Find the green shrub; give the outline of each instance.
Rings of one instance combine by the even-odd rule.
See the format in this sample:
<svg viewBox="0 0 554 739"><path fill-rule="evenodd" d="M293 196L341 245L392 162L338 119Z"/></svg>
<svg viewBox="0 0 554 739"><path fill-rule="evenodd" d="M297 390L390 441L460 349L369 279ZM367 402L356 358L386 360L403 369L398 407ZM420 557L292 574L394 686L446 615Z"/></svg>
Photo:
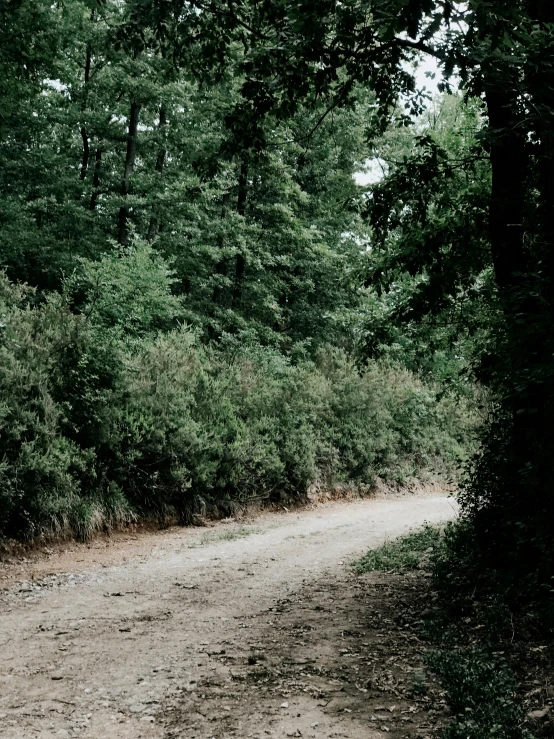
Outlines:
<svg viewBox="0 0 554 739"><path fill-rule="evenodd" d="M327 385L327 407L321 430L328 446L337 451L339 478L370 483L377 477L403 482L409 479L435 475L443 478L454 477L460 464L467 456L473 429L479 421L469 402L461 398L453 399L448 396L439 396L438 388L422 383L413 373L379 362L370 362L360 372L351 358L340 350L330 349L327 354L319 359L318 367Z"/></svg>
<svg viewBox="0 0 554 739"><path fill-rule="evenodd" d="M500 655L492 655L476 649L449 651L443 650L431 653L428 657L428 662L434 671L438 673L444 686L447 690L449 703L457 717L441 732L444 739L487 739L492 736L502 739L531 739L530 733L522 727L525 716L522 706L515 700L516 681L514 675Z"/></svg>
<svg viewBox="0 0 554 739"><path fill-rule="evenodd" d="M126 398L118 419L120 442L118 454L118 478L134 505L143 510L176 511L185 519L196 499L226 502L265 498L283 489L303 494L314 474L314 459L311 429L286 397L294 397L296 371L290 364L272 352L257 349L229 359L200 347L192 334L184 329L146 343L128 362L126 370Z"/></svg>
<svg viewBox="0 0 554 739"><path fill-rule="evenodd" d="M5 277L0 278L2 325L0 329L0 442L4 451L0 465L0 534L14 536L34 536L54 531L73 531L81 536L139 515L190 517L190 513L211 503L230 512L238 501L278 498L283 492L302 500L311 484L330 485L339 482L371 484L377 477L400 480L434 474L451 475L464 452L463 438L476 423L470 404L456 405L406 371L374 362L360 370L342 349L328 348L313 359L293 359L265 346L245 345L215 348L203 345L193 331L180 324L180 303L172 295L172 272L149 246L138 244L120 254L108 254L95 263L82 259L80 271L69 279L63 292L37 302L32 291L10 285Z"/></svg>
<svg viewBox="0 0 554 739"><path fill-rule="evenodd" d="M133 355L128 356L124 372L125 393L120 406L115 409L116 443L113 450L114 458L111 471L135 508L143 513L154 512L163 516L171 511L185 512L191 495L211 485L216 469L218 453L217 448L221 442L214 427L199 422L196 399L203 389L208 393L209 377L205 371L206 358L189 332L182 330L144 343Z"/></svg>
<svg viewBox="0 0 554 739"><path fill-rule="evenodd" d="M98 523L100 509L103 524L114 523L129 516L129 507L120 493L112 496L105 491L102 497L95 469L94 446L82 442L80 423L88 428L87 436L98 437L90 429L98 428L104 419L101 409L108 401L108 394L94 386L98 378L91 366L89 350L94 344L83 320L73 315L56 298L33 308L33 291L11 286L4 276L0 274L0 313L3 319L0 334L0 439L3 459L0 464L0 532L16 536L35 536L46 531L72 531L84 535Z"/></svg>
<svg viewBox="0 0 554 739"><path fill-rule="evenodd" d="M385 544L375 550L370 550L361 558L355 562L354 567L359 574L371 571L387 571L404 572L418 569L424 566L430 566L431 555L442 546L442 538L441 529L427 524L422 530L413 532Z"/></svg>
<svg viewBox="0 0 554 739"><path fill-rule="evenodd" d="M124 249L116 244L97 260L79 258L79 268L65 281L63 292L67 302L82 315L86 317L89 324L103 330L108 334L122 342L129 343L148 336L155 336L158 332L171 330L183 316L183 301L171 292L176 280L169 265L149 244L134 238L132 245Z"/></svg>

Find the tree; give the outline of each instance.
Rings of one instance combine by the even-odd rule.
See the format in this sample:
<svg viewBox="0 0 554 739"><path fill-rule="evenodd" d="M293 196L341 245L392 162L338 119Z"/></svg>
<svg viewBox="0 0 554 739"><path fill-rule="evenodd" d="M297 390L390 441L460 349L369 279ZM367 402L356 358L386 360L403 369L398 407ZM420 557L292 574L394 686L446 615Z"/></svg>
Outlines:
<svg viewBox="0 0 554 739"><path fill-rule="evenodd" d="M305 494L308 484L369 483L378 475L400 480L429 473L451 474L475 419L469 404L398 366L360 357L356 344L368 313L368 297L362 283L375 263L367 249L366 192L354 179L390 119L399 118L397 99L414 85L401 66L414 49L395 35L421 11L398 6L270 3L143 0L9 1L0 14L3 120L0 131L0 259L9 277L1 275L0 370L1 534L28 536L68 528L82 536L138 515L177 515L184 521L197 506L216 501L220 510L252 495ZM417 110L423 98L413 95L409 108ZM17 56L20 38L26 39L23 56ZM463 194L442 208L465 201Z"/></svg>
<svg viewBox="0 0 554 739"><path fill-rule="evenodd" d="M244 67L248 76L242 88L262 113L271 108L286 116L299 101L326 99L328 112L344 104L356 82L374 89L379 106L375 114L383 129L392 118L400 94L410 112L418 111L420 100L406 65L417 53L434 55L443 69L446 89L455 69L466 95L484 102L487 122L480 134L480 145L488 154L491 171L490 202L486 235L482 230L477 241L487 239L494 278L493 300L498 299L502 317L493 326L496 348L486 353L488 379L497 402L496 420L487 434L464 502L480 533L482 545L497 553L496 564L547 583L554 573L553 516L550 463L554 449L554 348L553 339L554 237L553 144L554 126L554 6L546 0L471 0L467 4L446 0L360 0L350 3L287 3L239 4L240 12L260 42ZM408 271L423 259L434 264L437 278L419 286L418 293L425 301L445 301L455 287L472 281L477 267L486 264L481 253L477 263L454 250L447 260L441 244L419 229L420 242L403 254ZM417 175L427 197L437 198L429 188L438 185L441 151L433 141L421 139Z"/></svg>
<svg viewBox="0 0 554 739"><path fill-rule="evenodd" d="M439 377L444 382L466 385L469 373L490 338L499 308L495 293L487 231L488 203L490 196L490 164L480 139L484 123L482 106L476 101L465 103L460 95L443 94L435 98L429 108L410 126L393 126L373 143L372 161L383 169L381 181L369 187L366 209L372 266L365 277L372 309L366 322L363 350L367 357L383 353L397 357L412 369Z"/></svg>

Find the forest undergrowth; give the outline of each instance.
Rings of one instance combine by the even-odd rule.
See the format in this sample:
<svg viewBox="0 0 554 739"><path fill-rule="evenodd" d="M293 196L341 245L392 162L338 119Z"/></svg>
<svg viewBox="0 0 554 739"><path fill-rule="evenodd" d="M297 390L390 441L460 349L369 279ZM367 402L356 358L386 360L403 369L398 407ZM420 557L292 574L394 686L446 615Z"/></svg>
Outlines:
<svg viewBox="0 0 554 739"><path fill-rule="evenodd" d="M551 713L554 703L552 676L554 668L554 650L536 613L513 612L510 602L501 591L491 592L485 599L474 586L472 593L468 586L468 574L452 566L453 541L465 541L471 553L471 545L467 541L471 530L465 522L458 520L443 527L427 526L369 552L353 564L355 573L382 572L394 575L393 589L399 590L397 621L412 624L426 644L426 668L434 674L445 690L451 716L438 733L444 739L482 739L493 736L509 739L525 739L554 736L554 725ZM410 583L415 595L409 600L400 594L403 579ZM416 688L423 696L427 690L424 672Z"/></svg>
<svg viewBox="0 0 554 739"><path fill-rule="evenodd" d="M35 291L2 280L2 320L0 378L3 399L0 427L4 443L1 470L0 532L5 536L31 538L43 535L76 535L84 539L95 531L146 518L190 522L193 514L216 508L225 515L250 502L278 500L284 495L303 502L310 484L329 489L336 483L371 485L378 478L394 481L455 477L460 459L467 455L467 438L479 417L470 399L439 393L439 387L421 381L407 369L379 360L360 368L342 349L322 346L314 358L291 360L268 347L232 345L224 351L202 345L194 331L179 321L180 302L171 294L171 273L148 247L83 265L83 277L72 276L61 293L39 300ZM80 310L68 308L77 286L80 292ZM110 274L110 282L99 292L97 274ZM148 276L139 295L134 289L146 271Z"/></svg>

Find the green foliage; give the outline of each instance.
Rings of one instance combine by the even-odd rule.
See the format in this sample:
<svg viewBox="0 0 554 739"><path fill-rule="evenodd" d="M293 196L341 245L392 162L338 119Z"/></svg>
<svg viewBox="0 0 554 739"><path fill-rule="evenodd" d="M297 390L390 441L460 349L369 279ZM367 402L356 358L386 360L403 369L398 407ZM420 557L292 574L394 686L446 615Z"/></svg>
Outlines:
<svg viewBox="0 0 554 739"><path fill-rule="evenodd" d="M358 84L370 87L375 95L369 139L389 128L386 143L379 142L378 162L385 165L383 181L371 188L366 209L371 225L371 255L366 284L371 291L366 330L356 327L364 340L363 357L392 356L414 369L457 383L459 369L486 384L493 411L461 502L479 533L474 542L482 551L475 554L493 570L521 583L525 592L551 599L551 580L554 575L554 499L551 494L554 445L554 179L554 4L545 0L469 0L463 3L433 1L357 0L348 3L304 2L241 2L239 16L260 33L259 42L245 54L243 94L258 112L290 116L307 100L327 98L329 114L353 101ZM413 120L425 96L419 90L407 64L423 53L433 57L443 73L442 90L452 89L454 71L465 102L441 99L425 122Z"/></svg>
<svg viewBox="0 0 554 739"><path fill-rule="evenodd" d="M431 605L422 614L423 633L435 648L426 655L426 664L440 679L454 718L439 734L445 739L482 739L496 735L505 739L530 739L531 735L524 727L525 711L517 695L517 682L506 645L514 641L513 621L498 593L492 593L486 603L475 600L477 579L485 574L470 566L474 563L475 544L471 540L476 531L464 521L458 520L444 527L429 526L396 539L370 551L353 565L358 574L374 571L402 573L423 569L432 571L432 592L426 601ZM420 669L414 673L413 692L420 695L426 692L425 672Z"/></svg>
<svg viewBox="0 0 554 739"><path fill-rule="evenodd" d="M102 358L82 321L71 315L56 299L36 308L30 307L31 291L12 287L2 274L1 280L2 324L0 339L0 382L1 390L0 437L2 442L0 526L3 533L21 536L35 536L46 530L62 532L67 529L83 536L93 529L96 518L107 526L128 519L131 515L127 502L117 489L101 487L93 472L94 454L88 443L79 443L83 434L88 441L98 435L108 412L106 405L111 399L112 377L104 384L93 363ZM85 405L74 407L75 400Z"/></svg>
<svg viewBox="0 0 554 739"><path fill-rule="evenodd" d="M448 693L449 704L457 716L441 733L445 739L482 739L493 736L503 739L530 739L531 735L523 726L525 715L522 707L515 699L516 680L502 655L483 652L476 649L453 651L437 651L428 656L428 664L439 676Z"/></svg>
<svg viewBox="0 0 554 739"><path fill-rule="evenodd" d="M189 517L209 504L229 511L238 502L288 495L302 497L310 485L370 484L378 477L399 481L439 475L453 477L467 455L478 416L470 383L452 393L439 384L467 365L467 344L457 331L392 327L399 307L362 284L369 274L387 266L367 244L368 192L354 181L390 118L407 123L396 106L399 91L411 96L408 107L420 111L422 99L402 65L413 52L396 42L396 35L427 28L426 9L397 2L341 5L237 2L232 9L218 0L200 11L193 1L174 14L167 5L132 0L102 2L21 0L2 15L0 154L0 262L6 273L1 379L2 501L0 532L24 537L55 530L87 532L140 515ZM475 163L476 183L466 183L454 163L457 154L479 149L466 124L479 120L479 108L448 101L446 115L410 149L409 137L400 137L409 157L372 196L381 208L372 225L397 255L413 252L405 284L412 297L428 298L422 271L432 272L436 295L440 266L433 250L439 243L451 290L449 308L462 292L478 292L474 278L483 271L477 226L471 231L472 277L453 277L470 220L480 225L486 168ZM430 207L413 208L411 237L401 237L423 177ZM364 49L382 60L361 60L361 71L347 60L364 32ZM393 208L394 233L388 241L386 211Z"/></svg>
<svg viewBox="0 0 554 739"><path fill-rule="evenodd" d="M470 406L456 408L408 372L375 363L360 371L342 350L327 348L315 360L286 358L274 349L233 344L225 351L206 348L187 327L160 332L158 322L173 321L178 304L167 300L172 279L169 270L147 250L136 249L116 258L109 255L96 263L83 262L83 273L71 276L65 293L37 303L33 291L15 287L2 277L2 408L0 432L3 447L1 532L5 535L33 536L54 531L73 531L82 536L137 515L178 516L183 520L209 504L230 511L236 503L288 494L302 500L310 484L331 485L336 482L370 483L378 476L399 480L423 474L453 472L475 418ZM138 300L128 299L136 271L149 274ZM67 300L80 289L80 313L70 312Z"/></svg>
<svg viewBox="0 0 554 739"><path fill-rule="evenodd" d="M476 356L489 337L496 308L486 227L490 182L490 167L480 142L483 114L480 104L465 102L458 94L436 97L428 110L409 127L392 128L374 142L374 158L386 169L383 179L371 188L367 204L372 250L369 262L367 316L365 330L361 338L365 355L392 357L414 370L456 387L463 393Z"/></svg>
<svg viewBox="0 0 554 739"><path fill-rule="evenodd" d="M124 301L137 300L148 283L162 276L145 267L141 279L136 269L148 242L170 262L174 279L172 293L186 298L186 321L200 328L204 339L219 340L226 334L246 336L289 352L297 341L311 347L342 340L345 314L353 315L359 302L356 267L363 259L356 244L363 193L351 177L366 157L366 116L372 105L372 94L359 88L349 110L337 110L332 119L319 121L325 105L301 106L288 118L264 117L244 107L240 89L248 46L232 35L232 18L194 10L193 4L166 18L166 8L155 9L148 3L106 1L92 7L80 0L52 4L23 0L2 36L29 39L29 50L23 65L9 43L0 54L3 75L3 115L0 133L0 261L11 279L27 282L41 290L59 290L64 277L77 272L81 281L105 280L103 313L117 310L109 304L109 270L117 265L117 247L109 248L110 241L135 251L134 277ZM127 305L127 313L111 320L141 321L140 311L147 307L145 295L142 307ZM122 267L115 269L114 279L123 279ZM171 316L158 316L166 329ZM73 284L78 308L80 287Z"/></svg>
<svg viewBox="0 0 554 739"><path fill-rule="evenodd" d="M427 525L422 530L413 532L407 535L386 543L374 550L370 550L354 564L355 571L359 574L374 571L383 571L403 573L412 570L417 570L430 563L430 556L441 544L441 529Z"/></svg>
<svg viewBox="0 0 554 739"><path fill-rule="evenodd" d="M425 391L409 373L398 373L383 366L370 367L362 374L340 351L329 352L324 361L292 363L276 352L258 347L244 348L230 355L213 353L201 348L185 329L150 342L130 361L126 373L128 398L118 428L123 437L119 483L136 506L147 510L157 506L174 510L186 517L195 495L221 504L267 498L284 493L302 497L310 484L317 481L326 484L347 480L370 483L378 476L395 479L417 475L421 470L452 471L456 464L455 453L462 453L461 436L457 439L440 409L431 417L416 404L410 409L406 402L410 395ZM424 420L426 432L411 440L412 430ZM472 424L470 410L458 415L458 423Z"/></svg>
<svg viewBox="0 0 554 739"><path fill-rule="evenodd" d="M132 245L123 250L115 244L111 252L104 253L96 260L81 258L72 276L64 282L64 297L73 309L84 315L91 326L103 329L115 340L131 341L150 336L155 336L158 332L169 331L184 314L183 301L172 293L172 288L177 280L167 263L147 242L136 240Z"/></svg>

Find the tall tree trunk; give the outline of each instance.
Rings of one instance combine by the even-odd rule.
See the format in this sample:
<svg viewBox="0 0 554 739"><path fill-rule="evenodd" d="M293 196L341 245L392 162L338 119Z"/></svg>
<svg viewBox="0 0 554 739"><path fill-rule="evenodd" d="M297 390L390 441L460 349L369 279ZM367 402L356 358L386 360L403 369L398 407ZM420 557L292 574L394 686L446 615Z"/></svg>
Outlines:
<svg viewBox="0 0 554 739"><path fill-rule="evenodd" d="M249 166L247 153L243 153L239 176L237 202L237 213L241 216L245 216L248 188L248 176ZM242 286L246 265L246 260L243 253L237 253L235 267L235 276L232 300L232 306L236 307L240 301L242 290Z"/></svg>
<svg viewBox="0 0 554 739"><path fill-rule="evenodd" d="M88 135L84 126L82 126L80 130L81 135L83 143L83 149L81 165L80 174L80 179L83 180L86 178L90 154L90 150L89 141Z"/></svg>
<svg viewBox="0 0 554 739"><path fill-rule="evenodd" d="M541 141L539 149L539 159L538 163L539 173L538 183L539 187L539 207L538 216L541 244L543 255L543 264L545 288L545 299L549 309L551 320L554 316L554 131L551 124L550 129L546 129L540 132Z"/></svg>
<svg viewBox="0 0 554 739"><path fill-rule="evenodd" d="M95 210L99 194L100 176L101 167L102 161L102 150L98 147L95 152L95 163L92 186L91 196L89 208L92 212Z"/></svg>
<svg viewBox="0 0 554 739"><path fill-rule="evenodd" d="M551 44L543 43L531 62L535 68L528 81L536 118L534 124L539 143L532 148L538 149L536 156L538 201L537 214L533 224L535 229L533 249L536 253L536 270L540 287L537 291L537 316L534 323L529 321L525 329L525 334L533 337L534 347L530 348L529 374L533 379L533 393L531 397L528 441L530 456L537 482L532 501L526 500L527 509L534 512L537 525L533 534L551 543L554 532L554 500L551 493L553 483L552 460L554 452L554 50ZM550 37L554 16L554 3L550 0L538 0L534 8L531 2L531 18L546 37ZM541 578L550 583L554 574L554 551L551 558L541 558Z"/></svg>
<svg viewBox="0 0 554 739"><path fill-rule="evenodd" d="M535 109L539 114L537 118L537 132L539 140L538 153L538 173L539 205L538 222L542 244L544 277L546 289L545 298L549 306L551 316L554 316L554 48L544 45L537 61L536 72L532 77L529 85ZM554 3L550 0L536 0L531 6L531 16L544 34L550 34L551 24L554 24Z"/></svg>
<svg viewBox="0 0 554 739"><path fill-rule="evenodd" d="M87 44L84 72L84 86L83 99L81 107L83 114L87 108L88 90L88 86L90 81L90 77L92 58L92 52L90 43ZM80 173L80 179L84 180L86 177L90 155L90 146L88 134L84 125L82 125L80 131L83 143L83 149ZM94 21L95 9L91 9L90 21Z"/></svg>
<svg viewBox="0 0 554 739"><path fill-rule="evenodd" d="M492 173L492 188L490 214L490 235L493 263L506 323L508 359L499 368L506 381L502 390L504 407L511 415L510 435L502 480L495 486L493 497L479 515L485 523L483 531L484 539L500 534L497 565L502 567L506 553L503 547L510 540L517 557L512 562L523 571L537 554L536 544L550 538L552 527L552 504L545 502L551 488L549 469L553 450L552 408L552 389L548 380L552 361L552 349L545 351L550 344L551 320L547 303L541 294L542 284L536 243L527 250L525 244L524 221L530 202L528 192L531 161L527 139L528 121L523 126L515 84L506 84L507 72L504 79L496 79L486 93L490 130L489 138ZM552 562L545 557L544 571L550 573ZM540 228L534 221L531 225L533 239Z"/></svg>
<svg viewBox="0 0 554 739"><path fill-rule="evenodd" d="M150 220L147 239L151 241L155 239L160 227L160 222L158 214L154 211ZM167 152L164 145L162 145L158 153L155 168L155 170L161 178L163 171ZM167 117L165 109L162 103L159 110L159 120L158 131L161 137L163 135L163 130L167 123Z"/></svg>
<svg viewBox="0 0 554 739"><path fill-rule="evenodd" d="M509 312L514 298L512 291L516 286L517 276L525 271L525 262L523 244L524 187L526 163L525 142L523 136L517 131L514 113L516 108L515 93L494 87L486 92L486 99L490 128L490 158L492 170L492 188L490 210L490 234L492 257L496 280Z"/></svg>
<svg viewBox="0 0 554 739"><path fill-rule="evenodd" d="M229 206L230 196L230 192L223 193L222 199L221 220L225 220ZM219 304L223 293L222 289L217 283L213 290L212 301L215 304ZM226 272L226 259L220 259L216 265L216 275L224 275ZM221 239L219 245L220 248L224 248L223 239Z"/></svg>
<svg viewBox="0 0 554 739"><path fill-rule="evenodd" d="M128 243L128 227L129 209L125 201L129 192L129 181L134 169L136 154L137 134L141 105L134 100L131 104L128 129L126 153L122 183L121 188L121 193L123 197L123 205L120 207L118 215L118 226L117 239L120 244L124 246Z"/></svg>

